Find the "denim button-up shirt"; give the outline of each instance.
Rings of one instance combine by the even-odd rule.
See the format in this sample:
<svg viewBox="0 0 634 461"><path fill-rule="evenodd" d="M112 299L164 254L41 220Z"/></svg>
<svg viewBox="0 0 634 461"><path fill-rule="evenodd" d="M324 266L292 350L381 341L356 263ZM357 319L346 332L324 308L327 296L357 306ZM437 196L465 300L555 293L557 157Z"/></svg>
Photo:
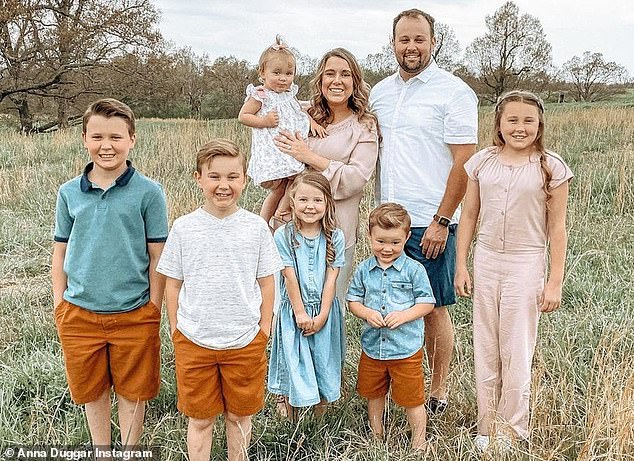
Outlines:
<svg viewBox="0 0 634 461"><path fill-rule="evenodd" d="M424 266L403 253L386 270L381 267L374 256L360 263L350 284L346 300L360 302L366 307L380 312L385 317L389 312L406 310L417 304L424 303L435 304L435 299ZM424 324L422 318L404 324L393 330L387 327L375 328L366 323L361 338L363 350L369 357L380 360L400 359L409 357L423 347Z"/></svg>

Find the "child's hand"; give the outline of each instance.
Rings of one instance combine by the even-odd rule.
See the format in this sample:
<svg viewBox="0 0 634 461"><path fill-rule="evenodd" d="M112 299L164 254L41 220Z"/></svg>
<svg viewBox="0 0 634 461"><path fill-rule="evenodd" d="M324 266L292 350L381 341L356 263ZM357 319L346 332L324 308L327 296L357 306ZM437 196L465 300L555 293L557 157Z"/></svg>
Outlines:
<svg viewBox="0 0 634 461"><path fill-rule="evenodd" d="M279 117L276 110L272 110L272 111L267 114L267 115L263 117L266 127L271 128L277 127L279 123Z"/></svg>
<svg viewBox="0 0 634 461"><path fill-rule="evenodd" d="M554 311L560 307L561 303L562 290L562 286L560 283L556 283L549 280L546 285L543 292L540 296L538 300L539 306L540 311L544 313L549 313Z"/></svg>
<svg viewBox="0 0 634 461"><path fill-rule="evenodd" d="M368 323L368 324L374 328L381 328L386 326L385 321L381 313L373 309L367 308L367 315L365 319Z"/></svg>
<svg viewBox="0 0 634 461"><path fill-rule="evenodd" d="M327 134L326 129L311 118L310 119L310 134L313 136L318 136L319 138L323 138L327 136Z"/></svg>
<svg viewBox="0 0 634 461"><path fill-rule="evenodd" d="M466 267L457 267L455 276L454 281L454 287L459 296L466 297L471 297L471 289L472 285L469 273Z"/></svg>
<svg viewBox="0 0 634 461"><path fill-rule="evenodd" d="M410 320L406 311L394 311L387 314L384 320L386 325L389 329L395 329L402 325Z"/></svg>
<svg viewBox="0 0 634 461"><path fill-rule="evenodd" d="M304 336L309 336L314 334L321 330L325 324L328 318L324 315L319 314L311 320L313 320L311 327L304 332Z"/></svg>
<svg viewBox="0 0 634 461"><path fill-rule="evenodd" d="M304 331L310 329L313 324L313 319L304 311L298 314L295 314L295 318L298 328Z"/></svg>

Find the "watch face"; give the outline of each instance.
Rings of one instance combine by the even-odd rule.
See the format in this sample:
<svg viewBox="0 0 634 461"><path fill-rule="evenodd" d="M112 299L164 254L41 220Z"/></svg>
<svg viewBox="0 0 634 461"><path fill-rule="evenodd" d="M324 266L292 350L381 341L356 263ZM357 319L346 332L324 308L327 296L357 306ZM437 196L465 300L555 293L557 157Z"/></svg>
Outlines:
<svg viewBox="0 0 634 461"><path fill-rule="evenodd" d="M450 224L450 220L446 217L437 215L434 215L434 220L439 224L445 227L446 227Z"/></svg>

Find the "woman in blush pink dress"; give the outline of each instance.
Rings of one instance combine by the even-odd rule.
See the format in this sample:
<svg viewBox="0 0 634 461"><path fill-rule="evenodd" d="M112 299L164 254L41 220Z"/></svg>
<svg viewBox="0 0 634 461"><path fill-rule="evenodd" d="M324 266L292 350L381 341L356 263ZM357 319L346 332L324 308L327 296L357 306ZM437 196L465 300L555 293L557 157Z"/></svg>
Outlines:
<svg viewBox="0 0 634 461"><path fill-rule="evenodd" d="M276 139L276 146L284 153L290 155L326 177L330 182L335 202L337 221L345 236L345 265L341 270L337 279L337 295L342 306L352 270L359 218L359 207L364 187L375 170L378 154L378 138L376 117L370 112L368 106L369 86L363 79L363 73L354 56L344 48L336 48L326 53L321 60L315 76L311 82L313 93L308 114L327 131L325 138L311 137L304 141L299 133L282 132Z"/></svg>

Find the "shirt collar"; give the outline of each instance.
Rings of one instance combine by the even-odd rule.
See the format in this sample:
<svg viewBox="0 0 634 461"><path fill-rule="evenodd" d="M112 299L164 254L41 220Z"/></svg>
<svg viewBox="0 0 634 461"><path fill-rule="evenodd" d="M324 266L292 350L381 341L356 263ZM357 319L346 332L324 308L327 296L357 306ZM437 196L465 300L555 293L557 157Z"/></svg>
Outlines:
<svg viewBox="0 0 634 461"><path fill-rule="evenodd" d="M132 167L130 160L126 160L127 169L115 180L115 186L126 186L132 177L135 171L134 167ZM88 177L89 172L94 168L94 162L90 162L85 167L81 177L80 183L80 187L82 192L88 192L92 188L92 184Z"/></svg>
<svg viewBox="0 0 634 461"><path fill-rule="evenodd" d="M403 268L406 261L407 256L404 250L401 255L394 261L391 264L386 270L392 267L396 270L400 272ZM373 256L371 260L369 269L370 271L377 267L382 270L384 270L379 264L375 256Z"/></svg>
<svg viewBox="0 0 634 461"><path fill-rule="evenodd" d="M427 67L422 71L418 74L414 76L409 79L420 79L423 83L427 83L435 72L439 69L438 65L432 57ZM397 80L404 84L405 82L401 76L400 71L396 71L396 76Z"/></svg>

